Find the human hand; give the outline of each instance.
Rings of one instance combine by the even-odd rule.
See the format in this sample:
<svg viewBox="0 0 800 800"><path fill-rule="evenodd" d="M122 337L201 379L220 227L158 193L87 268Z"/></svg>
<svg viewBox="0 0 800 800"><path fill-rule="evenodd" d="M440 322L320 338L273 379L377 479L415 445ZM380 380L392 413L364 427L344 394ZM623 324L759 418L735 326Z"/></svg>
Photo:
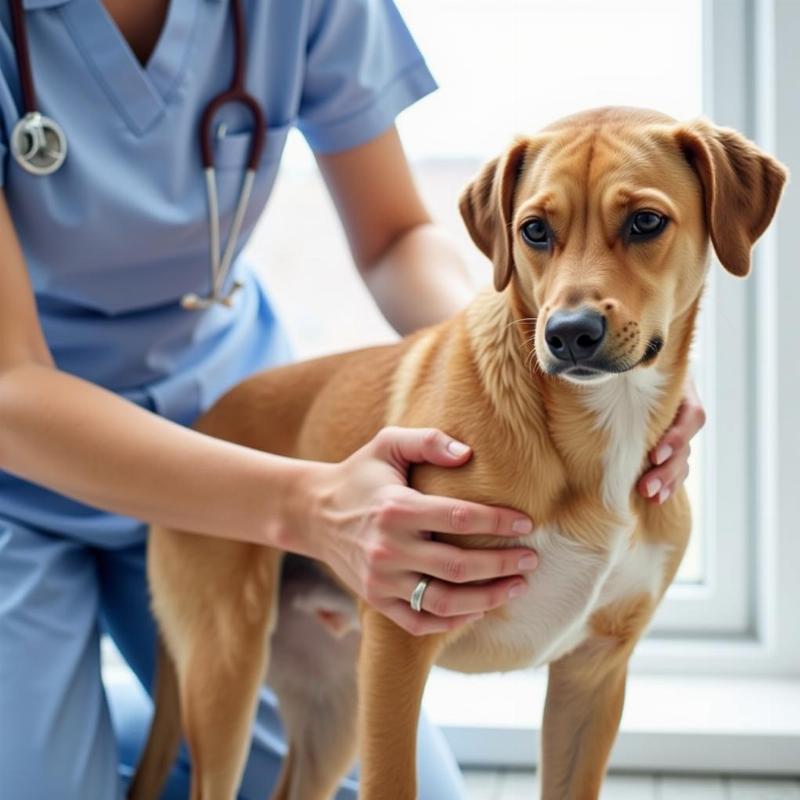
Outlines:
<svg viewBox="0 0 800 800"><path fill-rule="evenodd" d="M422 494L407 486L408 465L426 462L449 468L463 465L472 454L469 448L436 429L385 428L363 447L340 464L320 465L312 484L309 525L316 541L308 548L333 569L343 582L371 605L415 636L446 631L479 618L486 612L527 591L527 581L521 576L537 567L537 553L527 548L468 549L431 539L430 532L518 537L531 532L532 522L516 511L449 498ZM412 610L408 600L422 575L433 577L424 594L421 613Z"/></svg>
<svg viewBox="0 0 800 800"><path fill-rule="evenodd" d="M649 454L649 458L654 467L646 472L640 479L637 485L639 493L653 504L662 504L681 487L689 473L688 461L691 450L690 441L705 425L706 415L692 378L687 376L684 388L684 396L672 425Z"/></svg>

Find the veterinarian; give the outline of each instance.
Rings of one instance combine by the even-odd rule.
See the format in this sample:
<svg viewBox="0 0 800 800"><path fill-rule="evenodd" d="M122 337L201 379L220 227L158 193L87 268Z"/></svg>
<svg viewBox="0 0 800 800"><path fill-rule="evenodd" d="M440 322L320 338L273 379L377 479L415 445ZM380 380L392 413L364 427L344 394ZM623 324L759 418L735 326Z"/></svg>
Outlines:
<svg viewBox="0 0 800 800"><path fill-rule="evenodd" d="M431 220L416 191L393 122L398 112L436 88L421 56L390 0L265 0L246 2L246 89L258 100L267 122L265 146L221 291L211 291L209 202L199 146L200 117L209 100L229 86L235 60L229 1L199 0L23 0L37 107L56 125L66 141L63 164L47 175L30 173L11 138L26 109L8 3L0 1L0 724L0 787L7 798L101 799L117 797L145 735L148 710L129 692L106 697L100 673L100 635L108 632L144 686L151 688L155 636L145 577L146 520L181 529L272 545L326 561L347 584L397 623L419 634L450 628L505 601L524 584L519 575L535 568L536 556L528 550L466 551L427 539L424 531L523 533L532 523L515 512L417 494L405 485L407 466L421 460L455 468L471 457L468 447L435 430L386 430L341 465L296 462L212 439L185 428L224 391L249 374L292 358L285 334L251 265L239 255L267 202L288 130L297 125L314 151L349 237L353 258L384 315L401 334L443 319L464 306L473 294L460 255ZM211 140L224 248L253 144L254 119L243 106L227 104L214 116ZM651 459L659 465L642 477L639 490L662 503L686 477L689 441L703 423L702 407L690 386L682 410ZM241 796L259 799L275 780L285 748L273 696L264 689ZM448 800L462 796L457 767L439 732L423 721L419 741L422 798ZM453 599L454 618L413 611L399 589L409 574L431 576ZM172 774L168 797L185 797L188 765L184 754ZM357 784L352 776L338 797L354 798ZM465 592L465 583L488 579L480 593ZM306 236L316 236L315 219L306 219Z"/></svg>

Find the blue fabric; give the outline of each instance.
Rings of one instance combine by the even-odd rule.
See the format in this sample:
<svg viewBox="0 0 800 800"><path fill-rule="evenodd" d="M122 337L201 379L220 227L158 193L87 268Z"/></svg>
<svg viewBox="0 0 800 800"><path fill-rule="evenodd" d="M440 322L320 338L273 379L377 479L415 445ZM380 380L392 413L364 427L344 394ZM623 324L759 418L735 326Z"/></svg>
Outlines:
<svg viewBox="0 0 800 800"><path fill-rule="evenodd" d="M186 312L178 302L185 292L209 292L207 208L198 137L199 119L207 102L229 84L234 59L229 3L216 0L172 0L161 38L143 69L99 0L26 0L28 35L40 109L61 124L70 144L64 167L49 177L35 177L22 170L4 147L0 154L0 178L23 247L45 336L59 368L111 389L180 423L189 423L228 387L260 368L289 360L289 349L262 286L240 256L232 275L246 283L232 310L216 305L205 312ZM388 127L400 110L436 86L393 4L387 0L250 0L247 4L247 89L261 102L268 120L267 143L237 253L248 239L272 189L288 130L296 124L316 149L327 152L357 146ZM136 536L136 523L103 515L4 474L0 479L0 515L98 542L111 533L124 546ZM214 139L224 241L249 153L251 121L242 107L223 107L214 123L224 125L225 134ZM23 106L6 3L0 3L0 142L6 142Z"/></svg>
<svg viewBox="0 0 800 800"><path fill-rule="evenodd" d="M150 613L145 578L145 546L141 543L118 549L90 548L74 540L0 519L0 684L0 795L17 800L39 800L50 797L66 800L111 800L121 798L143 745L152 710L147 692L152 684L155 653L155 625ZM241 800L262 800L276 781L286 747L273 693L263 688L254 724L252 744L241 788ZM419 730L418 755L421 800L461 800L464 791L459 771L439 731L423 718ZM102 630L109 632L136 675L114 670L107 682L108 703L101 683L99 642ZM189 760L184 749L176 761L163 797L169 800L188 797ZM344 780L336 800L356 800L356 772Z"/></svg>
<svg viewBox="0 0 800 800"><path fill-rule="evenodd" d="M62 126L70 147L60 171L44 178L27 174L8 154L9 135L23 111L7 3L0 2L0 182L22 245L45 337L58 367L111 390L146 409L188 425L225 390L254 371L290 360L289 346L264 289L241 254L272 189L287 134L296 125L316 151L329 152L355 147L387 129L401 110L436 86L391 0L246 0L247 88L262 104L269 124L266 144L231 275L244 283L232 310L217 306L202 312L185 312L178 303L184 293L209 291L207 203L199 149L199 120L206 103L229 84L233 65L233 39L229 3L219 0L171 0L163 32L145 68L140 65L99 0L24 0L39 108ZM117 790L117 747L100 678L100 618L146 687L152 670L152 621L147 607L143 563L145 528L136 520L102 512L5 473L0 473L0 791L10 797L112 798ZM252 139L252 121L240 106L226 106L213 123L223 242L227 234ZM273 703L264 699L253 746L275 770L283 745ZM125 690L113 703L122 728L138 705ZM440 743L430 747L434 763L449 764ZM430 797L455 799L459 792L441 790ZM122 733L125 747L136 747L135 739Z"/></svg>

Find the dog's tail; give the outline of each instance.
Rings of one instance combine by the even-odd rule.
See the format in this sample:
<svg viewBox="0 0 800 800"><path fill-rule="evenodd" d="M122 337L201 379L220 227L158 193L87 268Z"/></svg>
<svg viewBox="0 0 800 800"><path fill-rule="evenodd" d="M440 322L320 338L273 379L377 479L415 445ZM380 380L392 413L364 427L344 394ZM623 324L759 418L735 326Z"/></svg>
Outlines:
<svg viewBox="0 0 800 800"><path fill-rule="evenodd" d="M165 647L160 636L154 694L155 711L146 744L127 794L128 800L156 800L160 795L167 776L177 754L182 735L181 726L178 682L174 664Z"/></svg>

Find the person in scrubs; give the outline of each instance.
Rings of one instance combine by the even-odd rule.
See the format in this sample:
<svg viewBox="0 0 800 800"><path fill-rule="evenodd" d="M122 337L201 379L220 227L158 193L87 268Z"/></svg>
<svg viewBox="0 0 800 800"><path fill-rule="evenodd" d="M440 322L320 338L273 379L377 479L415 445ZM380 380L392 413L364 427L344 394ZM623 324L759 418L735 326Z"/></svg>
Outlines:
<svg viewBox="0 0 800 800"><path fill-rule="evenodd" d="M532 527L519 513L414 493L402 479L408 463L426 461L453 468L471 457L468 447L437 431L390 429L339 465L285 459L212 439L186 428L226 390L253 372L291 359L289 342L251 265L240 254L270 195L287 132L297 126L313 149L349 237L353 258L382 312L401 334L440 320L459 310L473 294L460 256L428 216L413 184L393 120L401 110L436 88L424 61L391 0L252 0L246 3L246 87L262 104L268 123L266 144L230 277L243 283L230 308L217 304L196 312L181 307L183 294L209 294L207 201L198 143L199 118L207 102L229 85L234 56L229 4L220 0L23 0L39 105L66 133L70 149L61 170L45 178L26 173L9 154L9 135L23 112L8 6L0 2L0 515L0 793L11 800L51 797L86 800L120 797L144 739L149 711L145 694L129 683L102 684L100 638L108 633L147 692L153 679L155 632L145 585L146 521L191 531L279 547L326 561L350 588L392 618L417 634L452 628L502 602L536 564L536 554L524 549L468 551L428 540L423 531L453 531L516 535ZM253 123L240 107L226 106L215 120L214 145L223 233L228 229L249 154ZM640 492L662 503L685 478L689 440L702 424L702 408L690 386L681 413L652 458L660 465L641 478ZM240 796L262 799L276 778L285 746L273 695L264 688ZM458 769L440 734L423 717L418 741L422 799L454 800L463 796ZM409 573L431 575L452 598L453 617L413 612L402 590ZM186 797L189 758L182 752L164 797ZM369 522L388 497L406 510L397 519ZM388 565L369 559L376 547L389 547L398 557ZM356 773L343 782L338 798L355 798ZM478 595L468 583L488 580ZM315 236L315 220L307 219L307 236Z"/></svg>

